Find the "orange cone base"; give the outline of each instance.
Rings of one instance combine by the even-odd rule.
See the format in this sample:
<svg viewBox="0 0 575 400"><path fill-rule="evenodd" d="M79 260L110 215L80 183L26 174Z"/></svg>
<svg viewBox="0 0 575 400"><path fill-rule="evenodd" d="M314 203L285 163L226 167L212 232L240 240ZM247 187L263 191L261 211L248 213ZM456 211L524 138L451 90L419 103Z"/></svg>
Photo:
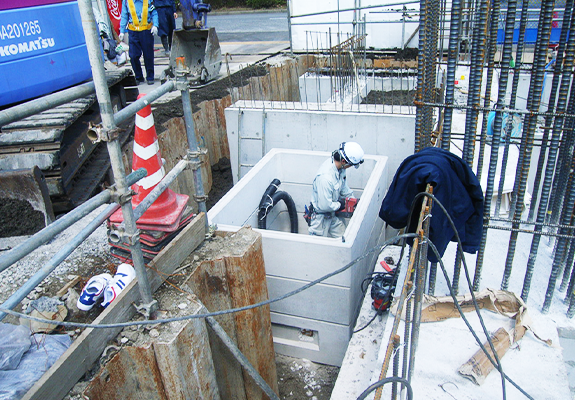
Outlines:
<svg viewBox="0 0 575 400"><path fill-rule="evenodd" d="M178 229L183 213L188 201L189 196L175 193L169 189L170 201L161 203L158 207L154 202L151 207L137 220L136 225L138 229L158 231L168 232L172 232ZM124 221L121 209L119 209L109 218L110 224L119 224ZM168 202L170 207L165 207Z"/></svg>

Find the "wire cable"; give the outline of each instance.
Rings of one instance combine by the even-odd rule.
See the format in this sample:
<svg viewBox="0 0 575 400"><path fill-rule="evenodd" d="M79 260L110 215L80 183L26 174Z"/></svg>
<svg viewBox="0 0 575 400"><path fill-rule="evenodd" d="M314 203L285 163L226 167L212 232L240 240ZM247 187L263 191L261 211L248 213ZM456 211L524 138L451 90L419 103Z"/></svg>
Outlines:
<svg viewBox="0 0 575 400"><path fill-rule="evenodd" d="M399 377L387 377L371 385L362 393L360 395L356 400L362 400L366 398L370 393L381 386L386 385L384 384L395 382L400 383L406 387L407 391L407 400L413 400L413 392L412 388L410 384L406 379Z"/></svg>
<svg viewBox="0 0 575 400"><path fill-rule="evenodd" d="M474 306L480 322L496 361L491 357L473 330L464 316L454 293L442 260L436 247L427 237L427 239L437 257L440 261L440 264L448 285L452 297L461 315L471 332L491 363L497 368L500 373L502 378L503 394L503 398L506 399L505 382L505 378L528 398L534 399L529 395L514 382L503 372L500 360L494 347L489 333L482 318L475 296L469 274L468 267L462 249L462 245L460 237L453 221L451 217L441 202L432 194L422 192L415 196L414 201L420 197L426 196L432 199L443 211L454 232L458 245L458 249L461 253L466 278Z"/></svg>
<svg viewBox="0 0 575 400"><path fill-rule="evenodd" d="M363 254L339 269L323 276L279 297L261 302L241 307L202 314L187 315L176 317L163 319L136 321L124 322L109 324L89 324L85 323L49 320L35 317L8 309L0 308L1 311L11 315L39 322L70 327L103 329L132 326L161 324L193 319L211 317L249 310L274 303L295 295L311 287L345 271L364 259L376 251L380 252L385 247L402 239L417 236L416 234L402 234L394 237L377 246L370 249Z"/></svg>

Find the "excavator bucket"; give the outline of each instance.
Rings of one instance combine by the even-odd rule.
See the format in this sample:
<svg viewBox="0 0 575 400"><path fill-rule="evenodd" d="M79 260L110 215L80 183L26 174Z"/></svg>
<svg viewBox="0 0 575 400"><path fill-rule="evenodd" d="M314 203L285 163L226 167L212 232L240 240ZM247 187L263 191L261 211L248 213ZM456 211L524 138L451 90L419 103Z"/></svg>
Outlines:
<svg viewBox="0 0 575 400"><path fill-rule="evenodd" d="M205 28L207 29L174 30L170 58L170 68L174 73L177 69L178 59L183 60L184 64L179 66L189 69L193 79L197 79L202 83L212 80L218 76L222 62L221 50L215 28Z"/></svg>
<svg viewBox="0 0 575 400"><path fill-rule="evenodd" d="M0 220L2 224L0 228L0 237L20 236L34 234L55 220L54 215L46 181L40 169L37 166L31 169L25 169L5 171L0 171Z"/></svg>

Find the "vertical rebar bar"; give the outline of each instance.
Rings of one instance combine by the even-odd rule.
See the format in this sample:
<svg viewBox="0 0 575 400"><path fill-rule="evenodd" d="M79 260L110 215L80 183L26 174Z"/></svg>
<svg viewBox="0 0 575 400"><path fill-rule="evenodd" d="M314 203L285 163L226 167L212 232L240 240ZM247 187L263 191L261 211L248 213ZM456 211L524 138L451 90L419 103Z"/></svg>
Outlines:
<svg viewBox="0 0 575 400"><path fill-rule="evenodd" d="M498 97L495 114L493 131L490 154L490 158L487 181L487 185L485 191L484 209L483 211L484 219L489 217L491 213L491 200L493 195L493 191L499 153L500 140L502 125L502 113L500 110L504 108L504 104L508 81L510 60L511 60L513 41L513 35L515 23L515 17L517 2L516 0L510 0L508 3L508 9L506 15L504 47L503 46L501 69L501 75L498 87ZM481 242L476 262L476 266L473 286L474 290L478 290L480 282L487 238L487 224L484 225Z"/></svg>
<svg viewBox="0 0 575 400"><path fill-rule="evenodd" d="M509 108L514 109L516 105L516 100L519 81L521 71L520 66L522 66L523 51L525 39L525 34L527 23L529 1L523 1L520 20L519 33L516 51L515 60L514 72L513 76ZM501 171L498 189L498 195L496 200L495 217L499 216L501 206L503 189L505 181L505 172L507 171L507 167L510 142L510 135L505 136L504 150L501 162ZM513 120L507 119L510 123ZM512 193L512 197L516 194ZM510 131L508 127L507 132Z"/></svg>
<svg viewBox="0 0 575 400"><path fill-rule="evenodd" d="M575 35L569 35L565 56L565 60L561 69L561 85L559 89L559 97L557 100L557 115L553 123L553 130L551 134L551 141L547 158L547 164L545 168L545 176L537 213L537 223L534 229L536 232L541 230L544 226L538 224L545 222L545 216L547 213L547 206L557 158L557 153L565 119L562 115L567 108L567 97L571 84L571 80L575 48ZM526 301L529 294L529 290L537 256L537 252L541 238L541 234L535 234L531 243L531 248L527 265L521 298ZM554 264L552 269L542 310L545 313L549 310L555 289L555 284L557 280L558 266ZM570 20L570 31L575 33L575 19Z"/></svg>
<svg viewBox="0 0 575 400"><path fill-rule="evenodd" d="M500 9L500 0L493 0L492 10L489 14L490 18L489 24L490 28L490 34L487 49L487 65L486 84L483 107L486 108L491 108L491 94L492 84L495 66L495 55L497 48L497 39L499 23ZM488 119L485 110L483 114L481 131L480 136L479 151L476 171L477 171L476 175L481 179L483 166Z"/></svg>
<svg viewBox="0 0 575 400"><path fill-rule="evenodd" d="M428 0L421 0L420 5L419 39L418 54L418 71L416 95L416 110L415 129L415 145L414 152L417 152L424 148L422 141L422 135L424 114L426 107L419 104L417 102L422 102L424 99L424 75L425 71L427 54L425 54L427 29L426 25L428 10Z"/></svg>
<svg viewBox="0 0 575 400"><path fill-rule="evenodd" d="M532 111L538 111L540 103L544 75L544 71L547 45L549 41L551 22L554 6L554 0L544 0L538 29L536 49L534 55L534 62L535 74L532 74L532 83L530 86L528 100L528 109ZM533 145L533 138L537 122L537 117L527 118L526 130L523 132L522 147L522 155L518 170L519 175L516 179L518 189L513 221L517 221L521 220L522 211L526 189L528 173L528 167ZM516 249L518 232L514 230L511 232L501 289L506 290L509 284L509 278L512 270L514 254ZM512 226L515 230L519 228L519 222L513 222Z"/></svg>
<svg viewBox="0 0 575 400"><path fill-rule="evenodd" d="M573 0L566 0L563 22L560 36L557 56L555 64L553 68L553 76L548 106L546 111L550 114L554 112L557 99L557 88L558 90L561 75L560 73L562 66L567 38L571 17L571 12L573 4ZM535 214L535 210L538 202L541 178L547 153L547 149L549 133L549 129L544 129L537 166L533 187L532 198L529 211L528 220L532 221ZM552 126L553 116L549 115L545 117L545 128ZM553 197L553 190L550 195Z"/></svg>
<svg viewBox="0 0 575 400"><path fill-rule="evenodd" d="M433 296L435 291L435 287L437 270L437 263L433 262L431 263L430 264L429 272L428 289L427 294Z"/></svg>
<svg viewBox="0 0 575 400"><path fill-rule="evenodd" d="M452 0L451 18L448 49L447 72L447 78L445 96L445 102L448 106L454 104L455 76L457 65L457 59L459 52L459 44L461 14L461 0ZM451 107L447 107L444 112L444 121L441 148L445 150L449 150L450 146L452 127L452 120L453 110Z"/></svg>
<svg viewBox="0 0 575 400"><path fill-rule="evenodd" d="M399 335L395 335L393 338L394 355L393 358L393 365L392 369L393 377L399 377L399 363L400 353L399 349L400 345L400 339ZM397 384L395 381L392 386L391 400L396 400L397 396Z"/></svg>
<svg viewBox="0 0 575 400"><path fill-rule="evenodd" d="M479 10L475 15L475 25L473 29L473 40L471 52L471 61L469 77L469 91L467 105L472 108L466 112L465 135L462 159L471 167L473 166L475 142L476 130L477 130L478 112L476 108L480 108L480 97L483 73L484 57L484 53L486 38L485 32L487 24L488 0L479 0Z"/></svg>

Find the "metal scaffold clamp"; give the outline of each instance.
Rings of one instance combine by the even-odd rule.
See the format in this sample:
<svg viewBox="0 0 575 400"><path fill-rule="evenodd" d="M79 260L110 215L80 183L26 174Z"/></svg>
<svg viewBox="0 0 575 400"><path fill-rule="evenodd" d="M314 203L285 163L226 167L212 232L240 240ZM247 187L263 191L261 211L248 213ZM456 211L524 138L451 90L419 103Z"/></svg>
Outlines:
<svg viewBox="0 0 575 400"><path fill-rule="evenodd" d="M150 303L137 305L138 304L134 304L135 310L146 318L144 319L154 319L152 318L151 318L155 312L158 308L158 304L157 300L153 299Z"/></svg>
<svg viewBox="0 0 575 400"><path fill-rule="evenodd" d="M102 124L93 124L91 121L89 124L89 128L87 133L87 137L94 143L103 142L109 142L115 140L119 138L120 130L119 128L114 129L106 130L102 127Z"/></svg>
<svg viewBox="0 0 575 400"><path fill-rule="evenodd" d="M208 153L207 149L197 149L199 150L195 151L188 150L186 155L185 158L188 163L187 169L188 168L192 170L198 170L204 162L202 161L200 157Z"/></svg>

